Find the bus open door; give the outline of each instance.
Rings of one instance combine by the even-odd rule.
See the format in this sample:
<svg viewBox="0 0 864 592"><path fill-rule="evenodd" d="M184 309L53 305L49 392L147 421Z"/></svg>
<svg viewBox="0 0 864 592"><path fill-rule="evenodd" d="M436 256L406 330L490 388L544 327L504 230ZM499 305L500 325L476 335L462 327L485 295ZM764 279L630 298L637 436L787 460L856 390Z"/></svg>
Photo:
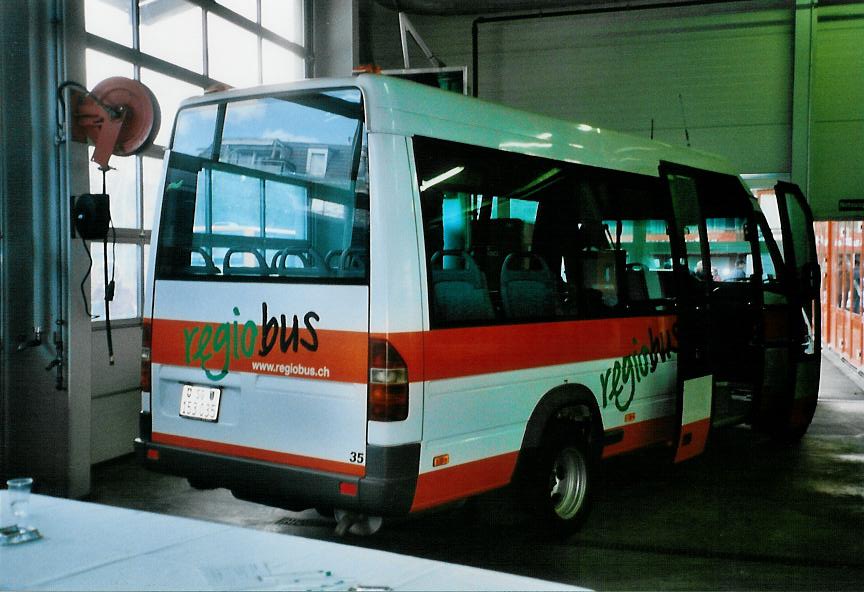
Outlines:
<svg viewBox="0 0 864 592"><path fill-rule="evenodd" d="M660 172L668 184L675 230L673 234L678 245L679 255L672 259L678 293L677 346L678 377L676 407L676 422L678 430L674 460L680 462L701 454L706 446L711 426L713 383L708 356L708 326L707 322L708 284L702 270L711 270L707 242L706 228L700 207L695 176L688 168L668 163L661 163Z"/></svg>
<svg viewBox="0 0 864 592"><path fill-rule="evenodd" d="M776 283L774 288L766 287L764 310L765 371L761 393L754 412L754 426L784 440L796 441L804 435L814 414L817 400L821 360L821 315L819 299L820 274L815 244L812 213L801 190L795 185L779 181L775 190L782 242L779 249L783 260L783 281Z"/></svg>

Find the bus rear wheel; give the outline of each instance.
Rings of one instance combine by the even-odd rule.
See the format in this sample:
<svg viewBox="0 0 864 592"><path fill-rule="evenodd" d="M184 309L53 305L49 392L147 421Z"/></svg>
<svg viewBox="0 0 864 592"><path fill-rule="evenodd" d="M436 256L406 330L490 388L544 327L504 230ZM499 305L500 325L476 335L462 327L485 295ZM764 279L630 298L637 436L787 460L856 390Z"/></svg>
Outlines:
<svg viewBox="0 0 864 592"><path fill-rule="evenodd" d="M569 535L579 529L587 517L590 510L596 478L596 461L590 451L587 443L583 438L554 435L546 441L539 452L532 480L533 502L540 513L543 527L554 535Z"/></svg>
<svg viewBox="0 0 864 592"><path fill-rule="evenodd" d="M547 487L554 512L562 520L567 521L576 518L584 507L587 499L588 483L588 476L587 461L581 451L574 447L568 447L560 450L555 459L549 477L549 483Z"/></svg>

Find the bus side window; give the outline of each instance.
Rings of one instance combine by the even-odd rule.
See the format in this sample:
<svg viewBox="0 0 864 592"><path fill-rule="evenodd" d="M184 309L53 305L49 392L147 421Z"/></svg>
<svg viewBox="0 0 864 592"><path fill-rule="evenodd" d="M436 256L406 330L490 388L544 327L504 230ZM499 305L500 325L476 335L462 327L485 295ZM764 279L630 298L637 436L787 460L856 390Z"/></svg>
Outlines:
<svg viewBox="0 0 864 592"><path fill-rule="evenodd" d="M666 231L669 217L658 178L591 167L441 140L414 136L413 141L424 236L430 322L433 327L463 325L586 319L651 313L671 304L671 261L670 241ZM470 299L473 312L466 315L450 309ZM494 314L488 314L484 303L488 297Z"/></svg>
<svg viewBox="0 0 864 592"><path fill-rule="evenodd" d="M610 173L603 181L607 188L599 193L603 198L600 204L604 214L603 225L614 261L614 269L618 292L616 305L620 314L639 314L663 310L669 306L674 295L674 284L671 273L671 242L668 232L669 224L668 206L662 196L658 180L650 177L641 178L623 173Z"/></svg>
<svg viewBox="0 0 864 592"><path fill-rule="evenodd" d="M716 282L727 283L748 281L754 272L753 257L751 244L745 231L748 223L747 218L743 216L721 217L706 217L706 225L708 233L708 241L712 270L712 279ZM730 198L726 207L731 209L734 203Z"/></svg>

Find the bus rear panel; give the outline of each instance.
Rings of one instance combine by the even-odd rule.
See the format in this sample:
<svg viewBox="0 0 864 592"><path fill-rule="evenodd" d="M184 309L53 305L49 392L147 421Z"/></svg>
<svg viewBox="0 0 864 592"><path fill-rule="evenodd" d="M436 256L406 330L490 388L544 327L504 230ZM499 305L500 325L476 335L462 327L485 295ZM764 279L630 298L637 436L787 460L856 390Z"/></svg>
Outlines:
<svg viewBox="0 0 864 592"><path fill-rule="evenodd" d="M335 89L198 105L179 112L164 183L152 295L149 440L140 452L154 468L188 477L194 486L228 486L237 496L289 507L334 506L349 508L395 501L392 492L413 488L413 481L392 468L410 464L417 447L381 455L367 448L367 412L399 417L399 402L386 400L373 408L367 395L386 389L396 392L398 385L370 386L370 365L388 343L369 339L369 199L367 149L362 99L359 89ZM394 380L384 366L372 379Z"/></svg>

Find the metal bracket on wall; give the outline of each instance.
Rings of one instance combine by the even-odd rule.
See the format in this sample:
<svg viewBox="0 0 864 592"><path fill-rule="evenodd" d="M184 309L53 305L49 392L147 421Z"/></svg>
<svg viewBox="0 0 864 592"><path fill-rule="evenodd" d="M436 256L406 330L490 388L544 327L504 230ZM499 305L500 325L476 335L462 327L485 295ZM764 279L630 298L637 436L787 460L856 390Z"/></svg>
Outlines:
<svg viewBox="0 0 864 592"><path fill-rule="evenodd" d="M408 47L408 34L410 34L432 66L437 68L446 67L442 60L436 57L414 27L406 13L400 11L398 15L399 19L400 35L404 66L407 69L411 68Z"/></svg>

